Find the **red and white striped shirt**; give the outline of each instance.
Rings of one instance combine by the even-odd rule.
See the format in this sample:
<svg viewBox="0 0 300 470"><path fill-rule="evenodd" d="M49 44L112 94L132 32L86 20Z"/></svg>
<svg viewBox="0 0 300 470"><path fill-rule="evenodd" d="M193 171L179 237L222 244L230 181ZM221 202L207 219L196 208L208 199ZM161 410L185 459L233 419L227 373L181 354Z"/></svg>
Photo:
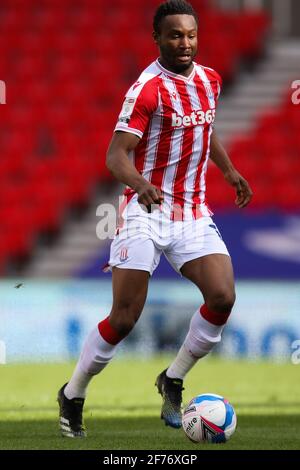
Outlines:
<svg viewBox="0 0 300 470"><path fill-rule="evenodd" d="M191 75L187 77L167 71L157 60L147 67L143 72L136 83L127 92L115 131L123 131L132 133L140 137L140 141L129 157L139 172L143 177L162 191L164 198L164 205L171 208L170 214L173 219L178 220L178 212L181 220L199 217L212 214L205 202L205 192L206 186L205 179L210 148L210 142L217 101L220 93L221 83L221 78L214 70L195 63ZM134 190L127 187L124 194L130 198L134 195Z"/></svg>

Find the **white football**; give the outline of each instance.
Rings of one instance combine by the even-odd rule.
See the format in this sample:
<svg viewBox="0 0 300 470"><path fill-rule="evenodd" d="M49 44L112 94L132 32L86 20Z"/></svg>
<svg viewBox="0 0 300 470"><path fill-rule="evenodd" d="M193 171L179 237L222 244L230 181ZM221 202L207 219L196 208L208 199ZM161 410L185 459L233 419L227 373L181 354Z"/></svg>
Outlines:
<svg viewBox="0 0 300 470"><path fill-rule="evenodd" d="M183 429L187 437L192 441L196 443L202 442L217 443L224 443L232 436L236 428L237 422L236 414L233 407L228 400L221 396L215 394L207 393L199 395L192 399L183 411L182 422Z"/></svg>

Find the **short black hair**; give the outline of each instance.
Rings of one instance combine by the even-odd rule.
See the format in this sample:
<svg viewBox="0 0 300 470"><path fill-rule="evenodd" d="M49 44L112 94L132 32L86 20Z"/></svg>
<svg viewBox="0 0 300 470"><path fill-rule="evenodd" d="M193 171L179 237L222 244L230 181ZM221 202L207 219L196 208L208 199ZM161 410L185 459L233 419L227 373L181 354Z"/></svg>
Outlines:
<svg viewBox="0 0 300 470"><path fill-rule="evenodd" d="M198 26L198 17L196 13L191 4L183 0L170 0L161 4L157 9L154 16L153 23L153 28L156 33L160 33L160 26L162 21L166 16L171 15L183 14L192 15L195 19Z"/></svg>

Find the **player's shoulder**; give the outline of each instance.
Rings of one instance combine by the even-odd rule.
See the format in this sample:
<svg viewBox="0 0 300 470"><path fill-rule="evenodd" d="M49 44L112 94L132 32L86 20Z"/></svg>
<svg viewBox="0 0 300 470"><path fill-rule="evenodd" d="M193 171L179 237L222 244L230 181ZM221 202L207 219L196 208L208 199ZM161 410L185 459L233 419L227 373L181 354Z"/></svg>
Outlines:
<svg viewBox="0 0 300 470"><path fill-rule="evenodd" d="M132 97L137 97L142 91L144 95L145 94L149 94L154 93L157 88L157 84L159 80L159 76L162 74L155 62L153 62L145 69L142 72L135 83L133 83L128 92Z"/></svg>
<svg viewBox="0 0 300 470"><path fill-rule="evenodd" d="M212 68L196 63L195 64L196 70L199 72L204 72L207 77L209 81L215 81L219 82L220 85L222 85L222 79L220 75L217 71Z"/></svg>

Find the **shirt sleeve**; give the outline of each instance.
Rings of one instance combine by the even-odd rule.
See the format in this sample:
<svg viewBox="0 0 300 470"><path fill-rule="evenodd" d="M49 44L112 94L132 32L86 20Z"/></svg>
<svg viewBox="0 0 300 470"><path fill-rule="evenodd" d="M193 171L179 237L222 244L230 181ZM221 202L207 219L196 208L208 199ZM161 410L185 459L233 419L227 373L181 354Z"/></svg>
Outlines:
<svg viewBox="0 0 300 470"><path fill-rule="evenodd" d="M125 97L120 115L114 131L123 131L135 134L141 139L145 131L153 114L157 108L158 99L156 90L151 81L144 84L137 82L130 88Z"/></svg>
<svg viewBox="0 0 300 470"><path fill-rule="evenodd" d="M216 100L218 100L219 99L222 88L222 79L220 75L216 72L215 72L217 80L217 93Z"/></svg>
<svg viewBox="0 0 300 470"><path fill-rule="evenodd" d="M218 72L215 71L215 70L208 67L205 67L205 71L208 79L210 82L214 95L215 103L217 104L221 91L222 87L222 79Z"/></svg>

